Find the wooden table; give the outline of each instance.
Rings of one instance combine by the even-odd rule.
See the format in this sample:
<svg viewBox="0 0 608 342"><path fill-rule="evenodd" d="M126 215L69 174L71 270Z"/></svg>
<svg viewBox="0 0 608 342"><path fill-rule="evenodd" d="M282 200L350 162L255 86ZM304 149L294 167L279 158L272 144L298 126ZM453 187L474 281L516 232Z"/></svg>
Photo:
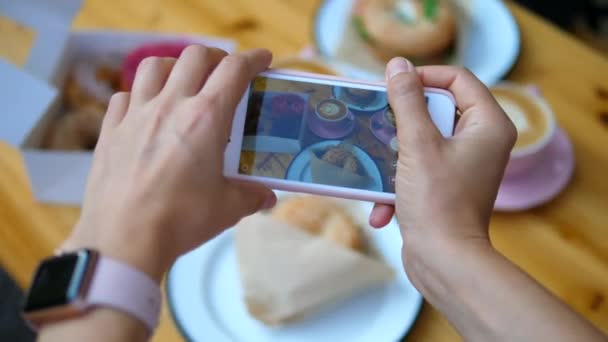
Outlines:
<svg viewBox="0 0 608 342"><path fill-rule="evenodd" d="M560 124L569 134L575 146L577 167L572 183L560 197L540 208L516 214L496 214L491 225L492 240L498 249L608 334L608 61L571 37L517 6L509 3L521 27L523 42L520 60L508 79L521 82L533 82L539 86L555 110ZM268 47L279 57L294 54L311 42L312 20L318 1L289 0L124 0L110 4L103 0L88 0L74 23L75 28L104 28L179 32L217 35L235 39L241 48ZM38 260L48 254L65 238L78 216L79 209L39 204L33 200L23 163L18 150L0 143L0 262L24 288ZM426 304L408 339L412 341L445 341L458 340L458 335L436 310ZM176 341L181 339L165 306L160 327L155 337L155 341Z"/></svg>

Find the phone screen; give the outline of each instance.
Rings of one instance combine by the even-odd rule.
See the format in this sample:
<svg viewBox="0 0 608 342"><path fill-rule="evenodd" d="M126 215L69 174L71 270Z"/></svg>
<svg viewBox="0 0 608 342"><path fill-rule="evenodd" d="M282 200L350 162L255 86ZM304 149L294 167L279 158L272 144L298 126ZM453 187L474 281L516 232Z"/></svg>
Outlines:
<svg viewBox="0 0 608 342"><path fill-rule="evenodd" d="M246 113L244 133L238 172L244 175L267 177L298 182L320 184L379 192L394 193L397 161L397 146L395 117L388 103L386 92L372 86L338 86L259 76L251 84Z"/></svg>

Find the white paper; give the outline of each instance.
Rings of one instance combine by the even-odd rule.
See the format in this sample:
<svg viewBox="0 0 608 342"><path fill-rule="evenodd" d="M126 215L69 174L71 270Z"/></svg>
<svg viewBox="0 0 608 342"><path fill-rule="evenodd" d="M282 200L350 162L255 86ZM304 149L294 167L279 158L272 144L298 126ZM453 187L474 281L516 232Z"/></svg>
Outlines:
<svg viewBox="0 0 608 342"><path fill-rule="evenodd" d="M237 255L244 296L249 312L256 318L270 325L278 325L303 318L327 307L338 303L364 290L378 286L393 278L394 274L391 268L380 261L331 241L313 235L263 214L256 214L242 220L236 228L235 239Z"/></svg>

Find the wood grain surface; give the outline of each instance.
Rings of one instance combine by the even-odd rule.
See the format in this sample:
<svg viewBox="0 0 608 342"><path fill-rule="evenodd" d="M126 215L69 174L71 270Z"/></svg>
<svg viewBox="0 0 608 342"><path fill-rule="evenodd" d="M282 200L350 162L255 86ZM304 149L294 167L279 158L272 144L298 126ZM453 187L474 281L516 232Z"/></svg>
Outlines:
<svg viewBox="0 0 608 342"><path fill-rule="evenodd" d="M538 85L555 110L559 123L570 136L575 146L577 166L572 183L558 198L541 208L515 214L495 214L491 226L492 241L499 250L606 333L608 327L608 61L570 36L515 5L508 3L521 27L523 42L520 60L510 75L510 80ZM241 48L268 47L280 58L292 55L311 43L313 17L319 1L289 0L127 0L119 1L87 0L74 23L74 29L87 28L176 32L215 35L235 39ZM0 142L0 262L15 278L21 286L25 287L37 262L52 251L66 236L80 214L77 208L39 204L34 201L21 157L16 149ZM426 304L407 341L459 341L458 335L435 309ZM154 341L181 341L165 304L160 327ZM1 44L3 57L19 53L11 59L17 61L23 57L22 49L8 49ZM0 26L5 31L15 27L9 24Z"/></svg>

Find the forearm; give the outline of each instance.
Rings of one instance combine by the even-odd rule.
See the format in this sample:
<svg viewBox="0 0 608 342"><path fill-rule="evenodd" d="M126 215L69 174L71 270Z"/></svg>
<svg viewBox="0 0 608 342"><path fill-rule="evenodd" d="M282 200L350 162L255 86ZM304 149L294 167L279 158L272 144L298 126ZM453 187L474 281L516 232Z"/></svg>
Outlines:
<svg viewBox="0 0 608 342"><path fill-rule="evenodd" d="M486 242L471 242L464 248L439 244L432 255L437 256L423 260L412 258L411 266L417 278L416 284L432 305L439 309L467 341L604 341L605 337L589 323L564 304L508 260L498 253Z"/></svg>
<svg viewBox="0 0 608 342"><path fill-rule="evenodd" d="M243 217L262 209L270 209L276 202L275 194L263 185L230 181L223 176L224 151L235 111L247 87L257 74L267 69L273 57L269 51L260 49L229 56L223 50L193 44L182 51L179 58L149 56L139 66L130 92L116 93L110 100L96 147L84 197L81 218L62 250L85 248L93 249L105 257L128 264L159 283L164 273L176 258L206 242ZM41 341L130 341L145 340L148 332L144 324L121 312L105 308L92 310L81 317L48 324L41 329ZM143 284L147 289L134 307L145 306L157 310L158 291L139 276L131 277L136 281L122 282L119 274L116 285L104 290L119 291L133 283ZM135 284L121 299L139 292L139 285ZM152 312L131 308L143 317ZM144 317L143 321L152 327L151 317ZM114 278L108 273L107 283ZM42 290L50 290L44 285Z"/></svg>
<svg viewBox="0 0 608 342"><path fill-rule="evenodd" d="M61 321L45 325L40 331L38 340L42 342L77 341L86 341L91 342L100 341L145 341L149 337L147 329L143 323L129 315L112 309L104 308L99 308L93 310L82 316L77 318Z"/></svg>

